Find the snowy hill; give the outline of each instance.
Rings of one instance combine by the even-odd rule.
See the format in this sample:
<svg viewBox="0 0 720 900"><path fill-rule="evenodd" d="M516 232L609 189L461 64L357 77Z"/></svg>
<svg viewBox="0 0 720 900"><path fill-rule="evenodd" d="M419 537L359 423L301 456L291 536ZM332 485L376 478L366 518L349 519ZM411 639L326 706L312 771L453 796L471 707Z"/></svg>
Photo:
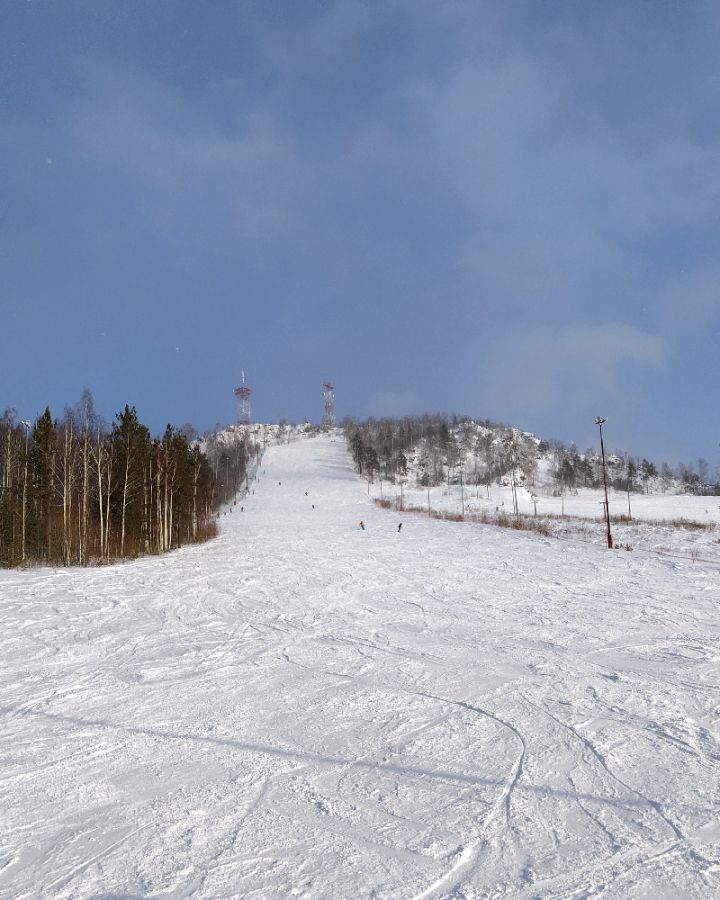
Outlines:
<svg viewBox="0 0 720 900"><path fill-rule="evenodd" d="M362 422L346 420L345 431L359 471L394 481L401 473L411 485L436 486L445 481L449 485L463 482L467 485L514 484L531 489L535 494L556 497L575 494L579 489L601 487L604 479L600 451L591 447L580 453L574 445L568 447L557 441L549 442L531 433L511 426L463 417L428 414L400 419L369 420ZM665 463L659 464L618 451L606 453L606 472L609 487L622 492L707 495L720 495L720 469L713 482L706 460L697 460L697 470L682 464L673 469Z"/></svg>
<svg viewBox="0 0 720 900"><path fill-rule="evenodd" d="M0 622L5 639L0 687L3 827L0 833L0 897L419 898L501 896L708 897L720 895L720 744L718 644L720 568L618 553L491 528L405 516L376 507L339 434L269 445L251 492L225 513L220 537L211 543L104 569L0 571Z"/></svg>

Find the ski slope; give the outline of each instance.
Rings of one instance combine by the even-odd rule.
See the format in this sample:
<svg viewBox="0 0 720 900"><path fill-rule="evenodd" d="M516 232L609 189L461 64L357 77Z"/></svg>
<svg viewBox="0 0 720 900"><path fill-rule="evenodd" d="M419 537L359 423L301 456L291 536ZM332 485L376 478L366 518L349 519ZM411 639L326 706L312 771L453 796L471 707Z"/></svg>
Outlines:
<svg viewBox="0 0 720 900"><path fill-rule="evenodd" d="M720 888L720 568L616 553L501 530L408 516L398 534L398 514L373 507L340 439L324 437L269 448L254 492L222 519L222 534L210 544L104 569L0 572L3 660L0 672L0 897L104 898L164 897L245 898L718 897Z"/></svg>

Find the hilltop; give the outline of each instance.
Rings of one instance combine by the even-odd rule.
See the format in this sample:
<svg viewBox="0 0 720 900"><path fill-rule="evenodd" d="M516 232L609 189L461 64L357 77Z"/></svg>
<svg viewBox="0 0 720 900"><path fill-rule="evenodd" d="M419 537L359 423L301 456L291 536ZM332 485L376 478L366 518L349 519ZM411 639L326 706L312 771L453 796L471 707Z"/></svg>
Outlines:
<svg viewBox="0 0 720 900"><path fill-rule="evenodd" d="M392 419L358 421L347 419L343 424L358 468L374 478L376 474L390 481L400 474L421 486L463 483L470 485L517 484L548 496L570 495L583 488L599 488L603 482L600 448L588 448L583 451L556 440L551 441L512 426L464 417L439 415L426 415ZM682 464L675 467L634 456L626 451L606 451L607 478L610 489L633 493L685 493L699 495L720 495L720 474L713 480L706 462L700 459L696 467Z"/></svg>

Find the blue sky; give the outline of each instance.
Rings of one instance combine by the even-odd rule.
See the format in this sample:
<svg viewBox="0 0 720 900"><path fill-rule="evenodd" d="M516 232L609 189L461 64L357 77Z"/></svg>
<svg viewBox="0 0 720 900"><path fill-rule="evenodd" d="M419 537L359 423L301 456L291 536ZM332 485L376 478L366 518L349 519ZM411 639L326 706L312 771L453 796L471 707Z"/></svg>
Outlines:
<svg viewBox="0 0 720 900"><path fill-rule="evenodd" d="M657 458L719 461L720 207L720 7L711 2L492 2L449 0L194 2L6 1L0 10L0 405L33 417L48 403L58 413L88 386L108 419L127 402L155 429L190 421L201 430L234 419L233 387L244 368L254 389L253 417L262 420L321 418L323 380L335 380L339 415L378 416L445 410L505 421L583 446L596 442L595 415L607 415L608 444Z"/></svg>

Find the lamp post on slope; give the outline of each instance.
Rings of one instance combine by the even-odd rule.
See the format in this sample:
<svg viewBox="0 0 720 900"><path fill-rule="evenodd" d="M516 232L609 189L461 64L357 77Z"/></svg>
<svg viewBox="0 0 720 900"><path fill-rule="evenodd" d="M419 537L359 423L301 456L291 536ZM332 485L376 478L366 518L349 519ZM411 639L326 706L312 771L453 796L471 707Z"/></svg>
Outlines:
<svg viewBox="0 0 720 900"><path fill-rule="evenodd" d="M609 549L613 549L613 541L611 531L607 483L607 479L602 428L603 424L606 422L606 418L598 416L594 422L599 428L600 434L601 452L603 472L603 476L605 499L605 511L607 530L607 543Z"/></svg>

